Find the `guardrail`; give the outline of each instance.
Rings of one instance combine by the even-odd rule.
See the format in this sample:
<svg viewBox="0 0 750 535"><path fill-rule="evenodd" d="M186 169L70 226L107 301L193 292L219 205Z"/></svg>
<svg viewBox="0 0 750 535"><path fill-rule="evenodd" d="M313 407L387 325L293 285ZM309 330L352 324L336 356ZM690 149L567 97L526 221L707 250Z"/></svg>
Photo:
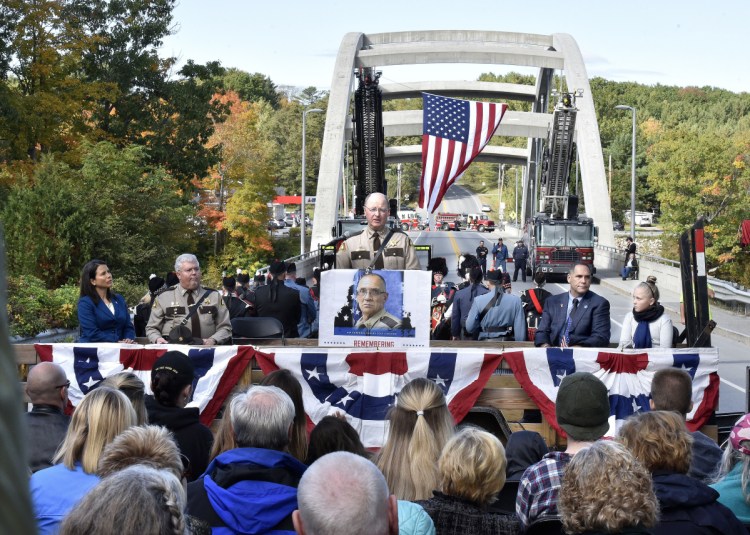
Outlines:
<svg viewBox="0 0 750 535"><path fill-rule="evenodd" d="M682 290L681 285L681 276L679 262L673 260L651 255L638 254L640 272L647 271L656 275L660 286L680 294ZM739 314L750 315L750 291L738 284L708 276L708 281L715 293L714 299L722 306ZM625 261L625 256L622 250L609 246L597 245L596 266L600 269L615 269L618 273Z"/></svg>

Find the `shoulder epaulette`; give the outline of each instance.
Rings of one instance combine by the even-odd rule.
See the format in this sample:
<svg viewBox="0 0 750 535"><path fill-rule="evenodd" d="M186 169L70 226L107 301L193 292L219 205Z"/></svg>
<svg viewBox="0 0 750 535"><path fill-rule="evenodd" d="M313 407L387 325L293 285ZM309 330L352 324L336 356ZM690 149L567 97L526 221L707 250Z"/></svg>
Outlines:
<svg viewBox="0 0 750 535"><path fill-rule="evenodd" d="M385 316L379 319L379 321L385 324L390 328L393 328L399 323L392 318Z"/></svg>

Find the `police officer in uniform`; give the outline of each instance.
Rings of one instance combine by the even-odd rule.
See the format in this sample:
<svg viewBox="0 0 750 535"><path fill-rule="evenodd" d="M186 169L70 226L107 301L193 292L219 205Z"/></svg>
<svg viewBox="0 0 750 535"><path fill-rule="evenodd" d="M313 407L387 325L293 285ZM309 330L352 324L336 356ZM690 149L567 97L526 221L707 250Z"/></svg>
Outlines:
<svg viewBox="0 0 750 535"><path fill-rule="evenodd" d="M527 328L523 305L519 297L505 292L510 290L510 275L499 270L494 270L487 273L486 281L489 287L489 292L476 298L473 303L466 320L466 330L470 333L479 332L479 340L497 339L505 341L526 341Z"/></svg>
<svg viewBox="0 0 750 535"><path fill-rule="evenodd" d="M356 298L362 317L355 323L355 328L374 329L386 329L388 330L401 328L401 320L392 315L385 310L385 304L388 298L385 280L379 275L372 272L361 277L356 292Z"/></svg>
<svg viewBox="0 0 750 535"><path fill-rule="evenodd" d="M370 265L390 230L387 226L389 210L386 196L381 193L372 193L365 200L365 213L368 225L365 230L345 240L341 245L336 256L336 267L344 269L367 269ZM399 230L395 230L375 265L373 269L389 269L393 270L416 269L421 269L414 247L409 237Z"/></svg>
<svg viewBox="0 0 750 535"><path fill-rule="evenodd" d="M193 343L197 345L213 345L226 343L231 340L232 331L229 313L219 292L201 286L201 272L197 258L191 254L182 254L175 260L175 269L179 283L156 297L145 333L151 343L166 344L169 333L173 328L179 325L189 312L189 306L193 306L208 290L209 293L185 325L193 334Z"/></svg>

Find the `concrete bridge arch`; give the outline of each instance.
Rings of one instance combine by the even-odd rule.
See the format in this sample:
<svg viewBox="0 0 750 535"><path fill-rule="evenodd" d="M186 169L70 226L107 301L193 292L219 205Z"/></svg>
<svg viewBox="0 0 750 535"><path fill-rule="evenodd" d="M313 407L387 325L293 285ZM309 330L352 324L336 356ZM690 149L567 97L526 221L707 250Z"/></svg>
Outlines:
<svg viewBox="0 0 750 535"><path fill-rule="evenodd" d="M526 218L534 209L531 205L530 186L537 174L536 164L542 140L546 139L552 116L548 103L554 71L561 72L569 90L584 90L576 102L579 109L575 132L586 212L598 225L601 244L614 245L611 210L595 108L584 63L575 39L567 34L542 35L510 32L441 30L369 34L348 32L342 40L335 64L327 113L317 190L312 239L313 248L330 240L332 228L338 216L342 189L346 140L351 139L351 117L349 113L355 78L354 70L363 67L381 68L393 65L409 65L439 63L463 63L523 66L539 68L536 86L472 81L421 81L404 84L382 84L383 99L419 97L422 91L460 98L492 98L499 101L518 100L533 103L531 112L508 112L495 136L527 137L528 141L526 149L488 145L477 160L525 166L521 217ZM383 119L385 137L422 135L422 110L384 112ZM421 146L392 146L386 148L385 160L391 163L421 160Z"/></svg>

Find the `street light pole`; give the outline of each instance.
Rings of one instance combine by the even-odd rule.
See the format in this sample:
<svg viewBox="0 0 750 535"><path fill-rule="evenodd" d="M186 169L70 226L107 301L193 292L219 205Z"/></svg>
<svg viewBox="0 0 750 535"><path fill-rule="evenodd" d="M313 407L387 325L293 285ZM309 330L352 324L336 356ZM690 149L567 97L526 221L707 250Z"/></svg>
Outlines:
<svg viewBox="0 0 750 535"><path fill-rule="evenodd" d="M515 178L515 222L517 228L518 226L518 168L514 166Z"/></svg>
<svg viewBox="0 0 750 535"><path fill-rule="evenodd" d="M630 236L633 241L635 240L635 215L636 179L636 108L631 106L622 105L618 105L614 108L622 110L630 110L632 113L632 138L631 171L631 197Z"/></svg>
<svg viewBox="0 0 750 535"><path fill-rule="evenodd" d="M499 167L498 182L498 212L501 219L504 219L504 211L502 207L502 191L504 184L504 173L506 165L502 163Z"/></svg>
<svg viewBox="0 0 750 535"><path fill-rule="evenodd" d="M305 199L306 195L306 115L309 113L323 113L322 109L315 108L303 111L302 132L302 147L301 170L301 193L300 228L301 232L300 241L300 255L305 255L306 237L306 203Z"/></svg>

